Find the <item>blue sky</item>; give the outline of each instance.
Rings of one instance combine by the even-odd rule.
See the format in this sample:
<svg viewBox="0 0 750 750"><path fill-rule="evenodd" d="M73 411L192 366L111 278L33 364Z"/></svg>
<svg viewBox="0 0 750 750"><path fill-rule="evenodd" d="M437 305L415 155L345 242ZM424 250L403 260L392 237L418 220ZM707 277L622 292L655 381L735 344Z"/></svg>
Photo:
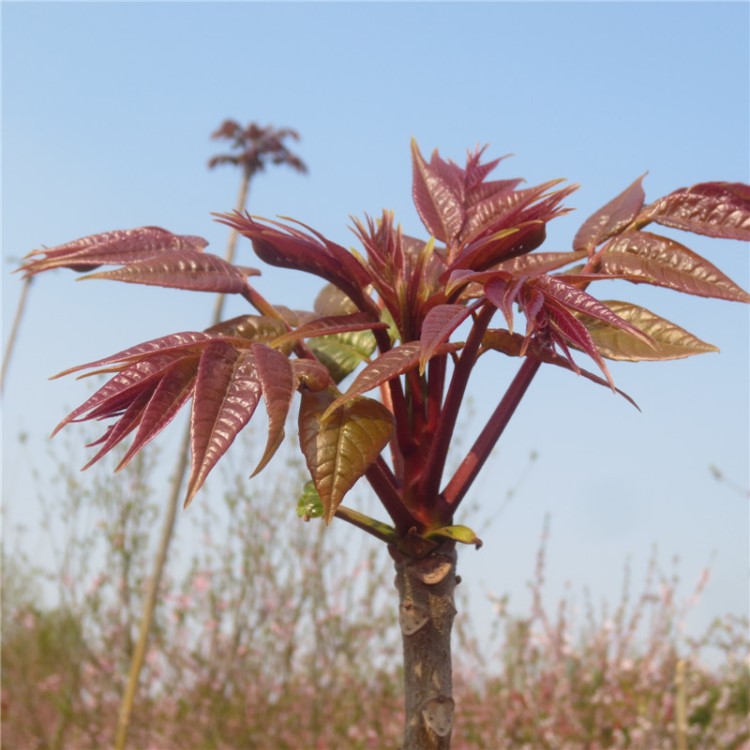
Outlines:
<svg viewBox="0 0 750 750"><path fill-rule="evenodd" d="M568 202L578 210L551 225L547 249L567 249L579 223L645 171L648 200L685 185L710 180L748 181L748 5L739 3L221 4L3 4L3 334L7 335L21 286L12 261L28 251L104 230L152 224L208 238L215 253L223 253L226 231L209 217L234 205L238 176L227 168L209 172L205 164L218 147L208 136L225 117L298 128L303 138L296 148L311 170L306 178L281 168L261 176L252 187L249 205L255 214L292 216L349 245L348 216L391 208L409 233L422 232L410 199L409 140L461 162L467 148L488 143L490 155L514 154L497 173L536 182L562 176L583 186ZM747 612L748 500L712 479L709 464L748 488L748 311L740 306L614 283L599 295L641 303L720 347L723 352L674 363L612 366L615 381L641 404L641 413L607 391L565 372L541 372L473 493L482 509L472 520L495 516L480 552L466 551L461 563L479 619L491 616L481 593L510 591L520 611L544 516L551 515L549 584L554 594L567 582L614 602L618 595L627 558L638 576L655 543L665 566L674 554L687 587L711 561L714 578L693 620L697 628L723 612ZM5 521L36 524L29 455L45 473L45 435L86 393L85 385L69 380L48 382L48 375L161 334L206 327L213 301L207 296L103 282L75 283L72 275L60 271L36 281L5 389L3 422ZM471 393L473 414L464 424L469 439L513 373L499 358L483 366ZM272 302L309 307L320 283L266 268L257 286ZM706 256L747 289L747 246L692 236L685 243ZM510 504L493 514L522 475L532 450L540 455ZM248 244L241 246L242 262L254 264ZM17 445L20 432L30 435L27 447ZM245 310L232 302L226 315Z"/></svg>

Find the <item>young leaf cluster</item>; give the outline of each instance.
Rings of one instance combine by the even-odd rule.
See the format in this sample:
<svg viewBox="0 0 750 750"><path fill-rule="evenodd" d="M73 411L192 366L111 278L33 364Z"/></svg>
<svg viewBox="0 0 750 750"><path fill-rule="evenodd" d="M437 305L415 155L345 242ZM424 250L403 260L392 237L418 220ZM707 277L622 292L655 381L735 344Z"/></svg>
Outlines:
<svg viewBox="0 0 750 750"><path fill-rule="evenodd" d="M30 254L21 269L27 276L63 266L80 272L111 264L120 268L83 277L242 295L256 311L206 329L167 335L61 374L85 369L113 374L111 379L60 424L92 419L110 421L91 464L134 431L123 465L172 420L181 407L191 400L192 469L185 501L189 502L263 399L268 413L268 440L256 472L265 467L280 444L295 391L301 394L298 416L299 443L313 482L305 491L321 511L304 510L303 516L341 517L384 539L400 539L407 550L419 552L443 537L476 544L474 533L452 524L455 511L542 363L555 364L616 390L605 360L654 361L674 359L717 350L676 324L626 300L601 300L589 290L593 283L610 278L662 287L686 294L747 303L750 296L710 262L677 241L645 229L651 223L719 238L750 240L750 188L744 184L712 182L681 189L647 205L641 177L582 223L569 250L540 251L548 222L569 211L563 203L576 188L557 179L527 188L520 179L489 179L501 159L483 161L484 149L469 152L463 167L434 153L428 161L412 142L413 200L427 234L423 239L405 235L390 211L354 220L353 231L360 249L350 250L296 220L265 220L244 212L221 214L216 218L249 239L258 258L267 264L318 276L325 282L312 311L293 310L268 302L247 279L258 272L231 264L205 251L206 241L151 227L105 233ZM522 366L454 475L443 484L446 459L466 387L478 357L491 353L520 358ZM388 528L341 505L347 493L362 476L370 482L394 525ZM576 356L588 356L601 374L583 369Z"/></svg>

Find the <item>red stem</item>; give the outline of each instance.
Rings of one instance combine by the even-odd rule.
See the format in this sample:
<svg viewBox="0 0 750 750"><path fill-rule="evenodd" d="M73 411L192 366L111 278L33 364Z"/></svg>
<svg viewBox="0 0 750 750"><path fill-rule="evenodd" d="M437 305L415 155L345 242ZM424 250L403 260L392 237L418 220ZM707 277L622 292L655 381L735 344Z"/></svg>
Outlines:
<svg viewBox="0 0 750 750"><path fill-rule="evenodd" d="M477 354L484 334L497 308L487 302L480 310L452 375L449 388L431 446L426 459L420 483L420 497L431 506L437 496L448 451L460 408L472 369L476 361Z"/></svg>
<svg viewBox="0 0 750 750"><path fill-rule="evenodd" d="M365 475L367 479L394 523L400 536L413 527L420 529L422 525L416 520L403 503L399 494L397 481L390 469L381 456L368 470Z"/></svg>
<svg viewBox="0 0 750 750"><path fill-rule="evenodd" d="M514 413L541 364L539 360L527 356L497 407L470 450L441 494L445 502L454 512L466 494Z"/></svg>

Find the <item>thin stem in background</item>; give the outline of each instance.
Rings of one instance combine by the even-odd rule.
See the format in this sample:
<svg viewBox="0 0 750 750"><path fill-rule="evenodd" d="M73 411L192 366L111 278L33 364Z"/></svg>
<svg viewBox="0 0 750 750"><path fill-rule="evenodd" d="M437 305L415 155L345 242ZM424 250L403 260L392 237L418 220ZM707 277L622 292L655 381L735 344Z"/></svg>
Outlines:
<svg viewBox="0 0 750 750"><path fill-rule="evenodd" d="M119 712L116 733L115 750L124 750L125 748L140 676L144 663L160 585L168 557L168 551L174 532L179 501L188 466L191 437L190 424L187 424L179 451L175 472L171 485L159 543L152 573L149 579L136 643L131 660L128 677ZM237 211L241 212L245 209L252 172L248 169L244 169L237 201ZM211 326L220 323L223 311L225 294L220 294L216 297ZM234 258L238 234L232 229L228 239L225 258L230 264Z"/></svg>
<svg viewBox="0 0 750 750"><path fill-rule="evenodd" d="M2 366L0 370L0 395L2 393L9 362L11 358L20 325L25 309L33 276L27 276L24 280L14 319L3 357Z"/></svg>

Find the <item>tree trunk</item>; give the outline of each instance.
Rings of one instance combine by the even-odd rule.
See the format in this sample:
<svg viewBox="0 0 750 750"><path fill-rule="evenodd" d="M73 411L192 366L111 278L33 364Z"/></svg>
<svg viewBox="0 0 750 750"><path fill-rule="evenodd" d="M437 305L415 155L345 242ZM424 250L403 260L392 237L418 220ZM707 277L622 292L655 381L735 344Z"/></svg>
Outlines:
<svg viewBox="0 0 750 750"><path fill-rule="evenodd" d="M401 750L450 750L454 703L452 694L451 633L456 610L454 602L454 591L457 581L455 543L447 543L422 558L408 557L393 547L389 548L396 567L396 584L399 594L399 621L402 633L404 660L405 715L404 741Z"/></svg>

